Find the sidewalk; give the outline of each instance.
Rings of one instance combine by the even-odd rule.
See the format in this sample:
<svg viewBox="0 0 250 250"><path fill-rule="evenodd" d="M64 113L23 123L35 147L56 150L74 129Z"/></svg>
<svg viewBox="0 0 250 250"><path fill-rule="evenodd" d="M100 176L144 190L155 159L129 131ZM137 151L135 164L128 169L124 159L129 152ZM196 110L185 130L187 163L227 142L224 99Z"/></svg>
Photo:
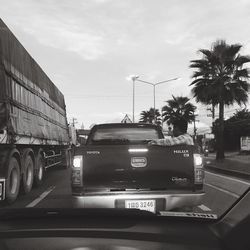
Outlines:
<svg viewBox="0 0 250 250"><path fill-rule="evenodd" d="M216 155L214 154L209 154L209 156L208 157L204 157L205 167L210 167L210 168L222 170L240 174L249 175L250 177L250 155L240 155L239 152L232 152L228 153L225 153L225 159L221 162L217 162L216 159Z"/></svg>

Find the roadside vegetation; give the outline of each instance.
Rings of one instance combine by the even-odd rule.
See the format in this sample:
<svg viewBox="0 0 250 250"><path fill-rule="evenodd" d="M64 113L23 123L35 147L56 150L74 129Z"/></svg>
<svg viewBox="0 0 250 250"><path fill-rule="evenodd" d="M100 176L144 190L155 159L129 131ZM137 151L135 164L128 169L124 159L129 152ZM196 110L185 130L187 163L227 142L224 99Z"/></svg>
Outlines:
<svg viewBox="0 0 250 250"><path fill-rule="evenodd" d="M218 107L219 113L219 117L214 123L212 131L215 135L216 145L216 159L220 160L225 158L225 141L230 137L233 144L233 137L239 146L239 137L242 135L250 134L249 128L250 124L249 111L245 109L236 112L234 116L225 121L225 107L231 106L235 104L242 105L247 103L250 87L249 81L250 75L249 69L245 65L250 62L250 55L241 55L242 44L229 44L224 40L217 40L212 44L210 49L201 49L197 52L202 56L199 59L191 60L189 67L194 70L192 76L192 81L189 85L192 87L191 92L197 103L204 104L213 108ZM154 116L157 124L167 122L168 126L178 119L182 119L190 123L195 120L195 114L196 106L190 102L189 98L184 96L172 97L172 99L166 101L167 104L162 108L162 114L157 110L151 109L147 111L142 111L140 122L154 123Z"/></svg>

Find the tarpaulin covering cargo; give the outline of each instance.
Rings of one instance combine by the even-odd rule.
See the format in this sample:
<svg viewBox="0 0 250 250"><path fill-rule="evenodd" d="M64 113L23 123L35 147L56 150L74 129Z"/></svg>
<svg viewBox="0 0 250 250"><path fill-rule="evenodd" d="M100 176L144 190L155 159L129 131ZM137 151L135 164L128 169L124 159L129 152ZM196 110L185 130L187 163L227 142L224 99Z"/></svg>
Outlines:
<svg viewBox="0 0 250 250"><path fill-rule="evenodd" d="M64 96L52 82L41 68L29 54L0 18L0 133L0 143L33 144L67 144L69 140L65 107Z"/></svg>

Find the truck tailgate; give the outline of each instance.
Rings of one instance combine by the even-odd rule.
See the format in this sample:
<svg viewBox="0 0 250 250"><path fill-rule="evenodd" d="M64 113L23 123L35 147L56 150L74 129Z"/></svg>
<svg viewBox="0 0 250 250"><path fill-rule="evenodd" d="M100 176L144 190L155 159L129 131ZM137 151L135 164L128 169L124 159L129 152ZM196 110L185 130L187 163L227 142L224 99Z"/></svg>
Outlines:
<svg viewBox="0 0 250 250"><path fill-rule="evenodd" d="M102 146L90 145L83 148L83 184L85 190L98 191L117 191L134 189L159 190L194 189L194 177L193 156L194 146L178 146L168 147L141 145L108 145Z"/></svg>

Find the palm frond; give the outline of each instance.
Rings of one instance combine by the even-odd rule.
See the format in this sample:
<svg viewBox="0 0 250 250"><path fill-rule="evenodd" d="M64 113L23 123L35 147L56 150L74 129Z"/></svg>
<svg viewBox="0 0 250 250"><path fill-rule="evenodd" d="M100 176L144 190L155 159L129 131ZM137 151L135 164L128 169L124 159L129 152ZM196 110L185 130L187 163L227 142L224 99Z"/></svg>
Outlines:
<svg viewBox="0 0 250 250"><path fill-rule="evenodd" d="M245 63L249 63L250 61L250 56L246 56L238 55L235 60L235 62L234 62L237 67L242 67Z"/></svg>
<svg viewBox="0 0 250 250"><path fill-rule="evenodd" d="M250 77L250 73L248 68L243 68L243 64L250 62L250 56L243 56L238 53L243 46L240 44L233 44L231 45L227 44L225 40L217 40L212 45L211 50L205 49L201 49L200 51L204 56L200 59L190 61L190 68L196 68L192 75L193 81L189 84L193 87L191 91L197 102L201 102L205 104L218 104L223 98L225 105L230 105L235 102L239 104L246 102L248 98L249 84L247 81Z"/></svg>
<svg viewBox="0 0 250 250"><path fill-rule="evenodd" d="M237 55L242 47L242 45L240 44L233 44L231 45L230 45L227 47L226 56L233 58Z"/></svg>
<svg viewBox="0 0 250 250"><path fill-rule="evenodd" d="M207 57L210 57L212 54L210 50L204 49L200 49L199 52L200 52Z"/></svg>
<svg viewBox="0 0 250 250"><path fill-rule="evenodd" d="M245 78L250 78L250 73L249 69L245 68L243 69L237 69L235 72L234 79Z"/></svg>

